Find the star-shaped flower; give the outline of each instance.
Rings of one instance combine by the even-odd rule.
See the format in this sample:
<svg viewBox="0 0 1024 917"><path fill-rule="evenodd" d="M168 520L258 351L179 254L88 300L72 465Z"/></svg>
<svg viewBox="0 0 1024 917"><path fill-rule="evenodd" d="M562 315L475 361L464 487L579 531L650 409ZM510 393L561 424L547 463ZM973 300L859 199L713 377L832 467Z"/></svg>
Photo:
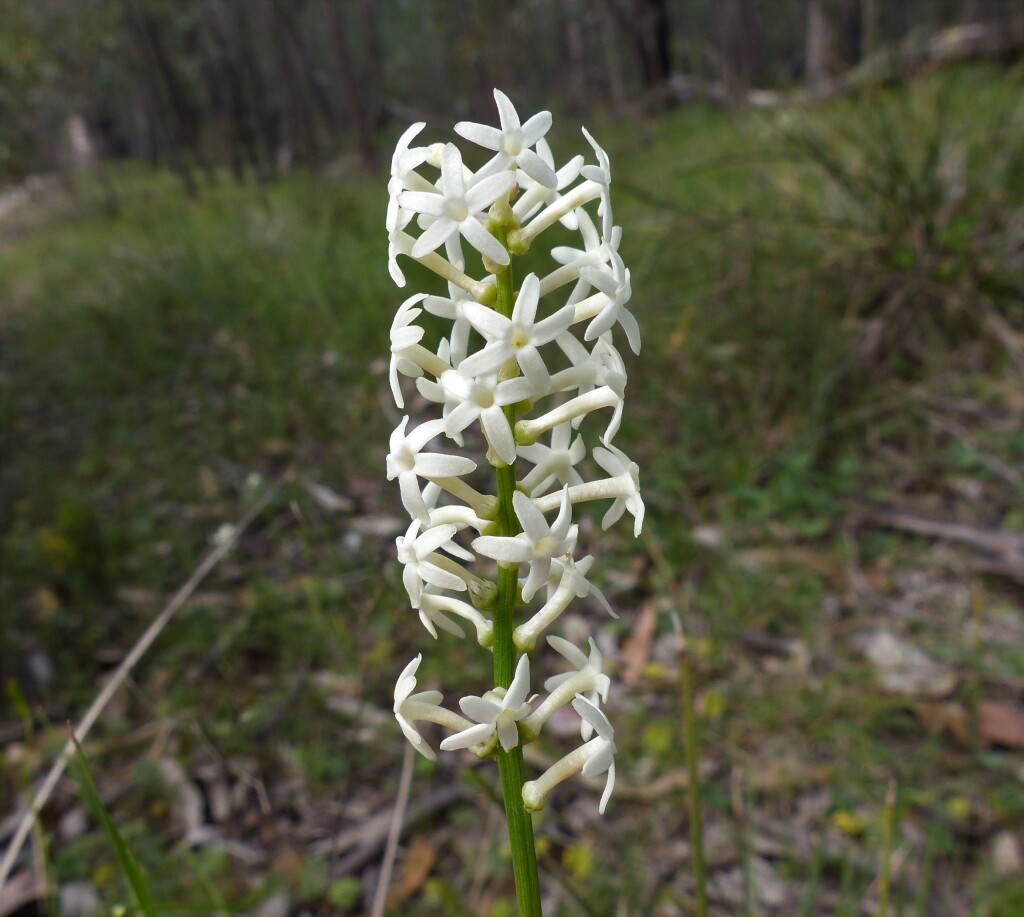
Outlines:
<svg viewBox="0 0 1024 917"><path fill-rule="evenodd" d="M465 579L452 569L459 566L436 552L442 548L452 553L460 553L464 556L468 554L451 540L459 528L454 524L437 525L420 533L420 520L414 519L404 536L399 536L396 541L399 562L403 564L403 581L414 607L418 606L424 583L428 583L442 589L464 591L468 588Z"/></svg>
<svg viewBox="0 0 1024 917"><path fill-rule="evenodd" d="M406 435L406 428L410 417L405 416L390 437L390 451L386 459L388 481L398 478L403 504L412 517L419 519L425 527L430 524L430 515L418 483L418 478L439 478L458 477L474 471L477 464L466 457L437 453L421 453L428 442L444 432L444 419L438 419L421 424Z"/></svg>
<svg viewBox="0 0 1024 917"><path fill-rule="evenodd" d="M572 684L575 689L574 693L582 696L594 706L598 707L601 701L607 702L611 679L603 672L603 656L593 638L589 638L590 656L585 655L572 643L558 636L547 636L547 643L572 665L574 670L549 677L544 684L544 690L553 693L564 685ZM581 726L581 736L585 741L590 739L593 733L593 726L589 720L583 719Z"/></svg>
<svg viewBox="0 0 1024 917"><path fill-rule="evenodd" d="M583 483L583 479L575 467L586 455L586 448L581 435L572 441L573 428L570 422L556 426L551 432L551 445L547 446L539 443L529 446L518 446L518 455L533 463L535 467L519 482L530 497L542 496L554 482L571 485Z"/></svg>
<svg viewBox="0 0 1024 917"><path fill-rule="evenodd" d="M439 705L443 697L439 691L427 691L413 694L417 684L416 673L422 660L422 654L418 654L403 670L395 686L393 711L403 733L416 750L431 760L436 760L436 754L423 738L406 714L412 704L420 704Z"/></svg>
<svg viewBox="0 0 1024 917"><path fill-rule="evenodd" d="M616 751L613 728L603 712L581 695L572 702L574 708L598 735L554 764L537 779L524 784L522 794L524 804L529 811L536 811L543 807L550 791L561 782L578 773L591 777L607 772L608 776L598 809L603 814L613 789L615 780L614 755Z"/></svg>
<svg viewBox="0 0 1024 917"><path fill-rule="evenodd" d="M414 379L422 375L422 369L415 363L406 358L403 353L419 343L425 334L424 329L413 323L423 310L416 305L425 298L427 294L416 294L403 302L397 311L390 328L391 352L389 375L391 388L397 407L404 408L404 401L398 379L399 372Z"/></svg>
<svg viewBox="0 0 1024 917"><path fill-rule="evenodd" d="M523 529L522 533L513 537L493 536L481 536L473 541L473 549L502 563L529 563L529 573L522 590L524 601L530 601L540 586L547 582L553 558L559 558L574 551L578 532L578 525L572 523L569 491L567 487L563 489L560 511L555 521L549 526L543 514L529 497L518 490L513 496L513 507Z"/></svg>
<svg viewBox="0 0 1024 917"><path fill-rule="evenodd" d="M608 297L609 302L592 320L588 326L584 336L584 340L593 340L619 322L625 331L630 347L635 354L639 354L641 345L638 324L635 318L625 305L631 297L630 271L625 265L617 250L611 249L610 254L610 264L606 267L589 266L582 268L580 274L583 279Z"/></svg>
<svg viewBox="0 0 1024 917"><path fill-rule="evenodd" d="M465 359L460 365L460 371L471 376L487 373L497 373L505 362L513 358L518 362L536 397L546 394L551 378L539 348L557 337L568 329L573 320L574 308L568 305L539 322L535 321L539 296L539 282L536 274L529 274L524 279L510 319L479 303L467 303L463 308L471 324L489 341L484 348Z"/></svg>
<svg viewBox="0 0 1024 917"><path fill-rule="evenodd" d="M478 724L445 739L440 745L443 750L466 748L483 742L496 733L502 748L507 752L519 744L518 721L524 719L532 709L527 701L530 685L529 657L524 654L519 659L513 681L508 689L498 688L488 692L483 696L468 696L460 699L460 707L465 715Z"/></svg>
<svg viewBox="0 0 1024 917"><path fill-rule="evenodd" d="M558 182L555 170L532 149L550 129L552 117L549 111L538 112L522 124L514 106L504 93L495 88L494 97L499 111L500 129L473 122L458 122L454 129L459 135L484 148L494 151L498 154L479 171L483 175L499 169L507 169L514 163L535 181L547 188L555 188Z"/></svg>
<svg viewBox="0 0 1024 917"><path fill-rule="evenodd" d="M486 439L494 454L507 464L512 464L516 454L513 434L503 410L505 406L530 398L533 391L524 376L498 382L497 373L472 376L464 371L465 360L458 369L442 374L436 386L429 383L418 386L426 398L445 403L445 433L454 439L473 422L479 420Z"/></svg>
<svg viewBox="0 0 1024 917"><path fill-rule="evenodd" d="M478 252L500 265L509 265L509 256L503 245L486 230L479 216L495 201L507 194L515 184L515 175L510 171L502 171L466 185L461 154L455 144L446 144L441 161L441 193L406 191L399 195L399 206L436 218L416 241L411 250L412 257L418 258L430 253L456 233L460 233Z"/></svg>
<svg viewBox="0 0 1024 917"><path fill-rule="evenodd" d="M606 513L602 520L602 528L607 529L621 517L624 511L628 510L634 517L634 536L639 537L642 527L645 510L639 487L639 467L627 455L607 441L603 439L604 447L595 448L592 454L598 464L622 485L623 489Z"/></svg>

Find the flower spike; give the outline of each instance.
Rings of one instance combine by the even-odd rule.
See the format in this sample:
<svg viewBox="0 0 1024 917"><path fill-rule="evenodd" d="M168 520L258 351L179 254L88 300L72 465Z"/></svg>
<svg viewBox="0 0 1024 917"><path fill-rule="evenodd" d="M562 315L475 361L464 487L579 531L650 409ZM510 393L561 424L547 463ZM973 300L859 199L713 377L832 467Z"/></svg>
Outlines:
<svg viewBox="0 0 1024 917"><path fill-rule="evenodd" d="M420 730L425 721L449 731L439 748L498 758L508 812L540 809L555 786L574 775L607 776L598 809L604 813L615 782L615 732L605 712L611 686L602 652L593 638L578 646L556 633L560 617L582 598L615 615L599 588L594 555L576 556L585 503L600 501L604 529L629 512L638 536L645 516L637 465L613 443L623 417L628 368L620 349L640 353L639 325L632 311L631 273L621 253L622 231L612 216L610 157L585 129L586 154L558 164L547 141L553 117L545 110L524 119L506 94L494 89L498 125L465 121L455 124L455 136L489 152L486 164L474 171L457 143L422 139L425 127L417 122L401 135L391 158L386 217L389 271L399 288L406 284L399 257L414 259L439 279L435 287L405 298L391 324L388 381L401 418L391 435L384 463L411 524L395 543L409 604L439 649L470 634L492 655L493 682L460 691L459 714L443 707L440 691L416 691L421 654L404 667L394 691L394 714L403 734L419 753L432 760L436 753ZM536 739L552 715L571 704L580 717L581 744L533 780L525 781L519 764L511 777L509 753ZM547 247L554 267L545 274L526 272L518 260L557 225L560 244ZM532 858L521 821L510 837L517 871ZM537 647L545 637L556 671L540 675ZM539 698L531 698L531 668L544 688ZM416 421L412 393L431 415Z"/></svg>

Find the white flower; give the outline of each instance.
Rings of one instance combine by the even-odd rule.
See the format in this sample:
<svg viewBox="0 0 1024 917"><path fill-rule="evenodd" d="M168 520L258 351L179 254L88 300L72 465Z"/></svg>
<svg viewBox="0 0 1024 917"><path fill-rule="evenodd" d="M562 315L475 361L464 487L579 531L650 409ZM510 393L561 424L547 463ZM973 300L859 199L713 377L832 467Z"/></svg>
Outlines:
<svg viewBox="0 0 1024 917"><path fill-rule="evenodd" d="M443 750L466 748L483 742L496 733L503 750L508 751L519 744L518 722L526 717L532 709L527 701L530 684L529 657L525 654L520 657L512 683L508 689L498 688L488 692L483 696L468 696L460 699L460 707L466 715L478 724L447 738L440 744Z"/></svg>
<svg viewBox="0 0 1024 917"><path fill-rule="evenodd" d="M489 342L484 348L464 360L460 365L460 371L471 376L487 373L497 373L505 362L515 358L536 395L545 394L550 383L550 375L538 348L564 333L573 321L574 307L568 305L539 322L535 322L538 304L539 282L535 274L529 274L524 279L510 319L492 309L475 303L466 303L464 310L470 322Z"/></svg>
<svg viewBox="0 0 1024 917"><path fill-rule="evenodd" d="M513 506L524 532L513 537L483 536L473 541L473 549L502 563L529 563L529 575L522 589L523 599L530 602L539 587L547 581L553 559L574 552L579 527L571 522L571 507L568 487L562 491L560 511L554 523L549 526L543 514L532 500L519 490L513 496Z"/></svg>
<svg viewBox="0 0 1024 917"><path fill-rule="evenodd" d="M397 406L403 408L404 402L398 379L399 373L415 378L422 375L422 369L403 355L406 351L421 341L425 333L421 327L413 324L423 310L416 305L425 298L425 294L417 294L405 300L397 311L390 328L391 355L389 375L392 392Z"/></svg>
<svg viewBox="0 0 1024 917"><path fill-rule="evenodd" d="M455 730L462 730L471 725L461 717L439 706L442 696L439 691L428 691L412 694L417 684L416 674L423 655L419 654L405 667L399 677L395 687L393 711L403 733L416 750L431 760L436 760L436 754L413 725L414 721L427 721L436 723Z"/></svg>
<svg viewBox="0 0 1024 917"><path fill-rule="evenodd" d="M502 408L531 397L532 388L523 376L499 382L496 373L472 377L468 375L461 369L444 373L439 379L436 388L429 383L418 386L422 394L430 400L442 400L445 405L445 433L453 439L475 421L479 420L483 432L493 452L506 464L512 464L515 458L515 443L512 431Z"/></svg>
<svg viewBox="0 0 1024 917"><path fill-rule="evenodd" d="M588 724L597 732L597 736L556 763L535 780L524 783L522 794L525 807L531 811L537 811L543 807L551 790L560 783L578 773L591 777L607 772L608 776L599 806L599 812L603 815L614 786L615 776L614 755L616 751L613 728L603 712L583 697L577 697L573 702L573 707Z"/></svg>
<svg viewBox="0 0 1024 917"><path fill-rule="evenodd" d="M573 504L612 497L614 501L602 520L602 528L606 529L616 522L627 509L634 517L634 537L640 537L645 509L639 490L639 467L620 450L613 446L606 440L602 440L604 447L596 447L592 453L598 464L612 476L603 480L585 483L568 488L569 498ZM549 512L558 505L558 496L551 494L537 499L535 503L540 512Z"/></svg>
<svg viewBox="0 0 1024 917"><path fill-rule="evenodd" d="M582 132L595 152L599 165L584 166L581 170L583 177L601 186L601 202L597 211L602 217L602 237L607 240L611 238L613 223L610 196L611 173L610 160L607 154L586 129L582 127Z"/></svg>
<svg viewBox="0 0 1024 917"><path fill-rule="evenodd" d="M546 446L539 443L529 446L519 446L518 455L533 463L535 467L519 483L532 498L543 495L557 479L558 483L571 485L584 483L575 466L586 456L586 448L581 436L577 436L575 441L571 441L573 431L570 422L555 427L551 433L551 446Z"/></svg>
<svg viewBox="0 0 1024 917"><path fill-rule="evenodd" d="M550 646L571 664L575 670L550 677L544 682L544 690L553 694L571 688L574 696L578 694L586 698L593 706L598 707L600 701L606 702L610 688L610 678L603 673L603 656L593 638L589 638L590 656L585 655L569 641L557 636L549 636L547 640ZM581 725L581 735L584 740L589 740L593 733L593 727L589 720L584 718Z"/></svg>
<svg viewBox="0 0 1024 917"><path fill-rule="evenodd" d="M519 177L519 183L523 192L515 201L512 208L515 216L521 222L529 218L542 206L556 203L560 198L559 192L569 187L578 177L584 161L582 156L577 155L556 172L556 184L552 188L535 181L525 174ZM546 140L541 138L536 145L537 153L546 164L554 170L555 164L552 152ZM571 231L577 230L579 225L576 213L572 211L561 218L561 224Z"/></svg>
<svg viewBox="0 0 1024 917"><path fill-rule="evenodd" d="M610 679L603 672L603 657L594 640L589 639L590 653L589 657L568 641L556 636L549 636L547 640L550 646L565 658L573 666L573 670L548 678L543 687L549 693L548 697L524 720L524 733L528 736L537 736L546 722L555 712L570 703L577 696L583 696L597 708L600 701L606 701L610 687ZM584 741L590 740L594 728L585 718L581 723L581 735Z"/></svg>
<svg viewBox="0 0 1024 917"><path fill-rule="evenodd" d="M607 529L621 517L624 511L628 510L634 516L634 537L638 537L641 533L645 510L639 487L639 466L620 450L607 441L603 441L605 446L595 448L592 454L597 463L614 478L624 485L623 492L618 495L602 520L602 528Z"/></svg>
<svg viewBox="0 0 1024 917"><path fill-rule="evenodd" d="M498 89L494 89L494 97L499 111L500 129L473 122L460 122L455 125L455 132L466 139L498 154L480 170L480 175L487 175L500 169L507 169L514 163L535 181L547 188L555 188L558 182L555 171L532 149L550 129L552 118L550 111L542 111L529 118L525 124L521 124L517 111L506 95Z"/></svg>
<svg viewBox="0 0 1024 917"><path fill-rule="evenodd" d="M593 391L596 386L608 387L615 395L613 414L607 426L604 438L610 441L618 431L621 421L627 377L624 363L619 353L612 343L610 332L605 332L598 340L590 352L572 335L564 332L556 341L574 365L555 374L551 381L551 392L575 389L582 395ZM578 415L571 421L574 428L580 425L584 415Z"/></svg>
<svg viewBox="0 0 1024 917"><path fill-rule="evenodd" d="M398 559L404 565L403 581L414 608L419 604L425 582L443 589L466 591L466 571L450 560L435 552L439 549L462 550L450 542L458 529L456 524L439 525L420 533L420 520L414 519L404 536L399 536L396 540Z"/></svg>
<svg viewBox="0 0 1024 917"><path fill-rule="evenodd" d="M450 337L450 359L453 367L457 368L468 352L468 345L471 326L465 312L465 305L474 301L466 291L449 282L449 297L427 296L422 303L426 311L432 314L453 321Z"/></svg>
<svg viewBox="0 0 1024 917"><path fill-rule="evenodd" d="M597 231L590 216L585 209L580 208L575 213L583 243L583 249L566 246L557 246L551 250L552 257L562 265L544 277L541 282L541 295L545 296L554 290L574 280L580 280L567 302L575 303L583 298L591 286L580 278L580 270L585 266L603 264L609 260L611 248L617 249L621 235L621 229L615 226L611 238L606 242Z"/></svg>
<svg viewBox="0 0 1024 917"><path fill-rule="evenodd" d="M431 440L443 432L445 420L439 419L426 422L415 428L407 436L405 431L410 417L404 416L400 424L393 432L390 439L390 451L386 458L388 481L398 478L403 504L410 515L418 519L427 527L430 523L430 514L418 485L418 478L438 478L459 477L475 470L476 463L465 457L436 453L421 453L421 449Z"/></svg>
<svg viewBox="0 0 1024 917"><path fill-rule="evenodd" d="M589 556L575 563L570 555L558 559L553 559L548 579L545 604L530 619L516 627L513 633L513 644L523 652L532 652L541 633L553 624L566 609L574 597L581 598L593 595L612 617L617 617L601 591L585 578L594 558Z"/></svg>
<svg viewBox="0 0 1024 917"><path fill-rule="evenodd" d="M563 571L571 577L571 588L577 598L594 597L608 615L614 618L619 617L610 604L601 590L587 579L587 575L595 559L593 555L588 555L578 560L574 560L568 557L560 561L553 561L553 574L558 573L560 577ZM552 587L549 577L549 594Z"/></svg>
<svg viewBox="0 0 1024 917"><path fill-rule="evenodd" d="M584 340L593 340L619 322L626 333L630 347L635 354L639 354L641 345L637 320L624 305L631 297L630 272L615 249L610 251L610 269L593 266L582 267L581 277L608 297L608 303L589 324L584 336Z"/></svg>
<svg viewBox="0 0 1024 917"><path fill-rule="evenodd" d="M418 190L429 190L430 184L413 171L426 160L429 152L426 148L409 149L409 144L421 131L425 126L425 122L417 122L404 132L397 143L391 162L391 174L388 185L389 201L386 216L386 226L389 236L389 270L394 281L400 288L405 286L406 280L397 262L397 254L401 252L397 244L398 235L408 224L413 216L411 212L402 210L399 205L399 194L407 188L407 182L411 180Z"/></svg>
<svg viewBox="0 0 1024 917"><path fill-rule="evenodd" d="M406 191L399 196L400 206L436 218L416 241L411 250L412 257L418 258L434 250L456 232L460 233L476 250L498 264L506 266L509 262L508 253L499 241L487 231L478 216L497 199L507 194L515 184L515 175L508 170L481 179L467 188L464 177L461 153L453 144L447 144L442 154L441 171L441 193Z"/></svg>
<svg viewBox="0 0 1024 917"><path fill-rule="evenodd" d="M471 605L453 597L441 594L437 588L427 585L421 594L418 611L421 622L435 640L438 636L435 626L461 638L465 636L460 626L451 620L448 615L453 614L470 622L476 630L478 642L483 646L490 646L493 641L493 624L484 615Z"/></svg>
<svg viewBox="0 0 1024 917"><path fill-rule="evenodd" d="M430 747L403 712L403 707L410 703L439 704L442 699L441 693L437 691L427 691L412 695L417 685L416 672L422 660L422 654L419 654L407 665L400 675L396 684L394 695L394 714L404 734L416 750L431 760L436 760L436 754Z"/></svg>

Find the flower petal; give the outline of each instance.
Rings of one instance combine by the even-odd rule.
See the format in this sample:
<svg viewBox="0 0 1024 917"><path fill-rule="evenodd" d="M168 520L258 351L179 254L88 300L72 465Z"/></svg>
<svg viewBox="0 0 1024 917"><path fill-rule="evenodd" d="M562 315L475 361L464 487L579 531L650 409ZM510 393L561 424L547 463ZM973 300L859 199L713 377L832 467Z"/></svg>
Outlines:
<svg viewBox="0 0 1024 917"><path fill-rule="evenodd" d="M494 724L478 724L460 732L448 737L440 743L440 748L444 751L468 748L485 740L494 733Z"/></svg>
<svg viewBox="0 0 1024 917"><path fill-rule="evenodd" d="M473 248L499 265L505 266L510 263L509 254L502 244L483 227L476 219L471 217L458 225L458 229Z"/></svg>
<svg viewBox="0 0 1024 917"><path fill-rule="evenodd" d="M495 453L502 461L509 465L514 462L516 454L516 447L512 431L501 407L496 404L480 412L481 425L488 442Z"/></svg>
<svg viewBox="0 0 1024 917"><path fill-rule="evenodd" d="M487 208L497 199L507 194L517 182L513 172L506 170L482 179L470 186L465 195L465 203L470 212L474 214Z"/></svg>
<svg viewBox="0 0 1024 917"><path fill-rule="evenodd" d="M544 187L550 189L555 189L558 184L558 177L553 169L543 161L537 153L529 149L524 149L516 158L516 162L528 176Z"/></svg>
<svg viewBox="0 0 1024 917"><path fill-rule="evenodd" d="M509 719L501 718L496 725L499 741L502 747L506 752L511 750L519 744L519 736L518 727L516 721Z"/></svg>
<svg viewBox="0 0 1024 917"><path fill-rule="evenodd" d="M518 537L488 536L482 536L473 540L472 547L475 552L491 558L500 562L511 563L519 563L527 561L531 556L531 548L525 540Z"/></svg>
<svg viewBox="0 0 1024 917"><path fill-rule="evenodd" d="M488 150L499 151L502 147L503 132L497 128L474 122L461 121L455 124L454 131L463 138Z"/></svg>
<svg viewBox="0 0 1024 917"><path fill-rule="evenodd" d="M416 552L420 557L424 557L446 544L456 534L457 526L453 524L444 524L426 530L416 538Z"/></svg>
<svg viewBox="0 0 1024 917"><path fill-rule="evenodd" d="M546 135L552 124L552 116L550 111L541 111L530 117L522 126L522 139L524 147L534 147L540 139Z"/></svg>
<svg viewBox="0 0 1024 917"><path fill-rule="evenodd" d="M514 710L520 707L525 702L530 690L530 675L529 656L524 653L519 658L513 680L504 697L503 706L508 710Z"/></svg>
<svg viewBox="0 0 1024 917"><path fill-rule="evenodd" d="M506 94L500 90L494 88L493 93L498 110L502 131L507 133L511 131L520 129L521 123L517 111Z"/></svg>
<svg viewBox="0 0 1024 917"><path fill-rule="evenodd" d="M577 670L582 670L588 663L588 657L575 645L566 639L561 637L552 635L547 637L548 644L557 652L561 655Z"/></svg>
<svg viewBox="0 0 1024 917"><path fill-rule="evenodd" d="M459 224L449 218L443 217L438 219L428 227L416 241L412 247L411 254L413 258L420 258L434 251L451 235L459 229Z"/></svg>
<svg viewBox="0 0 1024 917"><path fill-rule="evenodd" d="M463 313L471 324L483 335L489 339L503 337L508 331L512 323L510 319L497 312L492 308L473 302L467 302L463 307Z"/></svg>
<svg viewBox="0 0 1024 917"><path fill-rule="evenodd" d="M459 701L460 708L466 716L478 723L493 723L502 711L501 704L483 697L475 696L466 696Z"/></svg>
<svg viewBox="0 0 1024 917"><path fill-rule="evenodd" d="M467 457L436 453L423 453L416 457L415 469L416 473L424 477L459 477L470 473L476 469L476 463Z"/></svg>

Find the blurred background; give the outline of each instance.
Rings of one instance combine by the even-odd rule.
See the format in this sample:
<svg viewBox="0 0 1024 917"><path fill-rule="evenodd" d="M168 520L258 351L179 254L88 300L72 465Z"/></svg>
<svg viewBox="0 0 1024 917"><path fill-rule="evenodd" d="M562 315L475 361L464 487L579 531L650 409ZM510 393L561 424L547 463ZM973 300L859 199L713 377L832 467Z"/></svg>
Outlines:
<svg viewBox="0 0 1024 917"><path fill-rule="evenodd" d="M386 173L395 139L412 120L427 120L429 140L448 140L458 118L495 122L491 87L503 87L523 114L551 108L556 161L590 151L577 130L584 123L612 155L613 195L645 348L633 359L621 445L640 465L649 521L639 542L584 519L581 540L604 560L598 580L622 619L582 603L563 629L572 638L587 618L614 670L611 710L619 745L617 793L604 820L586 780L561 786L537 824L547 914L683 916L694 902L681 740L680 653L670 613L681 616L693 672L711 912L723 915L1024 914L1024 21L1013 0L303 0L0 0L0 751L0 850L9 843L28 798L105 679L209 551L237 536L117 693L84 746L101 796L158 900L193 914L365 914L372 903L405 747L390 711L395 676L422 649L421 682L463 695L489 687L488 661L475 646L428 638L407 605L393 543L405 529L397 489L383 480L387 436L399 418L387 393L387 329L401 299L386 272ZM436 764L418 759L387 913L409 915L514 914L494 769L452 755ZM0 896L0 915L106 913L132 899L113 852L73 779L56 790ZM530 768L563 755L572 737L531 745Z"/></svg>

